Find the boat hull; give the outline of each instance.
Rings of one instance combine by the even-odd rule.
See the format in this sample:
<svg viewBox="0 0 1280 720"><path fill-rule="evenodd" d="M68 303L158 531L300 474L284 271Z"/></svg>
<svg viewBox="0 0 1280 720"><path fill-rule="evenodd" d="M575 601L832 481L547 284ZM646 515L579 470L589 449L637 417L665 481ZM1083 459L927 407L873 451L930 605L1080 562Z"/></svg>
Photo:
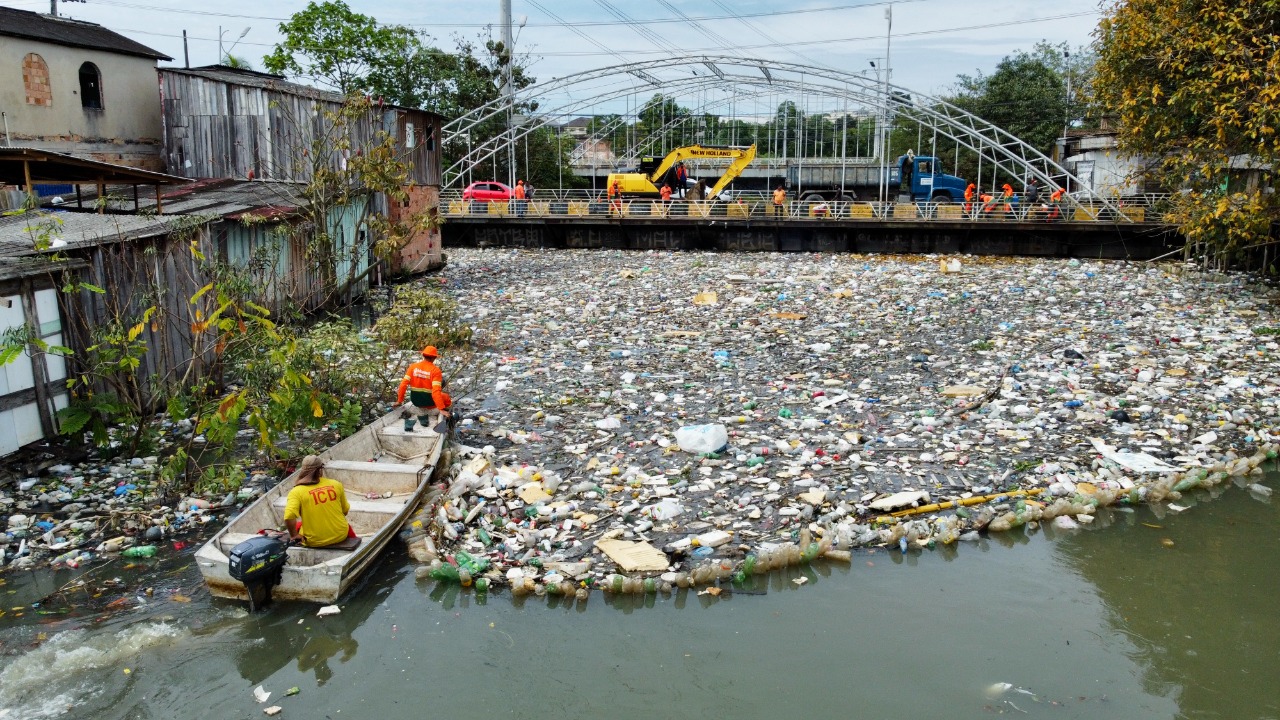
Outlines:
<svg viewBox="0 0 1280 720"><path fill-rule="evenodd" d="M349 551L291 546L279 585L272 589L273 600L334 603L359 581L428 492L430 481L444 448L445 437L425 431L404 431L398 407L320 455L325 464L325 475L343 483L351 508L348 521L363 540L357 548ZM197 551L196 561L212 595L222 598L248 600L247 588L229 575L228 551L240 542L263 529L282 527L286 494L294 485L296 472L249 505Z"/></svg>

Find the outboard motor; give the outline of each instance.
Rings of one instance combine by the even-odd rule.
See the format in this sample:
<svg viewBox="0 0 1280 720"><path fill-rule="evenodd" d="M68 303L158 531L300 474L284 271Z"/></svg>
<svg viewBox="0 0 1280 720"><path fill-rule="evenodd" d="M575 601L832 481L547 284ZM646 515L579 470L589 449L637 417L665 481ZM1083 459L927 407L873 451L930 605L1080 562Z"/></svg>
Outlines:
<svg viewBox="0 0 1280 720"><path fill-rule="evenodd" d="M228 572L232 578L243 583L247 590L251 612L260 609L271 601L272 588L280 583L282 578L283 568L287 561L288 542L278 537L266 535L258 535L236 545L230 550Z"/></svg>

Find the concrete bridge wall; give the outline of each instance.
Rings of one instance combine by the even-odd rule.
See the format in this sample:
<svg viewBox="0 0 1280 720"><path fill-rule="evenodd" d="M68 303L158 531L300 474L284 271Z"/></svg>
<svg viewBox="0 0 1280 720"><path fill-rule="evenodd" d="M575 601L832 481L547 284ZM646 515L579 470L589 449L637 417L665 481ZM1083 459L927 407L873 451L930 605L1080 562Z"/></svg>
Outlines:
<svg viewBox="0 0 1280 720"><path fill-rule="evenodd" d="M1004 255L1145 260L1158 257L1181 245L1182 240L1170 227L1150 224L1052 225L1042 223L904 222L883 223L853 222L794 223L761 221L683 220L610 222L604 219L511 219L487 220L451 219L442 226L445 250L452 246L488 246L542 248L596 248L650 250L684 250L946 254Z"/></svg>

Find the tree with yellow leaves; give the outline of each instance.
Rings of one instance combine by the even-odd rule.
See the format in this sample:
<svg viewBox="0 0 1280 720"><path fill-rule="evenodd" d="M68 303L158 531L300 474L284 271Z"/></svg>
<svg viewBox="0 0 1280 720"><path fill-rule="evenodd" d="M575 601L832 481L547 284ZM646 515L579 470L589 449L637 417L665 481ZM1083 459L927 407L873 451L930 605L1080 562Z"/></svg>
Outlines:
<svg viewBox="0 0 1280 720"><path fill-rule="evenodd" d="M1280 0L1117 0L1098 27L1095 90L1104 110L1118 119L1120 150L1159 159L1163 183L1174 192L1171 218L1179 224L1191 250L1196 249L1220 264L1256 256L1256 249L1277 242L1275 229L1280 218L1280 201L1271 189L1280 149Z"/></svg>

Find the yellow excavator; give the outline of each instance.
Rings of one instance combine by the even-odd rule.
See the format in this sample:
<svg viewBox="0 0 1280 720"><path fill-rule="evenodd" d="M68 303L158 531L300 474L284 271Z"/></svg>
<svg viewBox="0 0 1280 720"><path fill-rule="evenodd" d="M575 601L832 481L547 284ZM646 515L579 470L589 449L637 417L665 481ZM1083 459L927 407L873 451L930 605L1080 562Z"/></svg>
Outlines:
<svg viewBox="0 0 1280 720"><path fill-rule="evenodd" d="M705 199L717 199L720 194L750 163L756 155L756 145L747 146L712 146L694 145L677 148L664 157L646 156L642 158L637 172L609 174L607 188L612 188L616 181L623 197L659 197L662 184L669 184L675 196L681 196L685 188L679 187L676 178L676 164L689 159L728 158L732 160L722 176L705 194Z"/></svg>

